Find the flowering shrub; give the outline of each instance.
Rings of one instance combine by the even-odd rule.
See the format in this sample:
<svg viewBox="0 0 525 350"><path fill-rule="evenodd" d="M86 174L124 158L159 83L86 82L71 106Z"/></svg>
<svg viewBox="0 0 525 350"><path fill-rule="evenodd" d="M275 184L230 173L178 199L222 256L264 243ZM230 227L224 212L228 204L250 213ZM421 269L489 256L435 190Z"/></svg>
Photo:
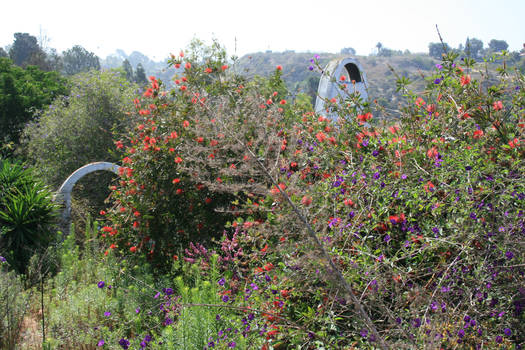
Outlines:
<svg viewBox="0 0 525 350"><path fill-rule="evenodd" d="M525 232L525 182L523 176L525 150L524 79L521 73L498 70L498 84L488 84L497 77L480 75L473 63L449 54L428 79L428 89L419 97L409 91L407 78L398 78L398 88L408 101L397 121L388 124L374 118L374 108L352 92L351 82L339 82L349 93L346 99L327 101L330 113L338 113L337 121L309 112L289 102L280 80L281 68L267 81L249 82L230 72L224 56L215 46L203 60L172 56L171 65L185 67L184 76L175 77L176 88L170 92L162 91L162 82L151 76L151 86L136 101L136 130L115 143L123 152L121 180L113 188L112 207L104 212L108 224L101 229L109 248L155 260L158 264L177 258L177 250L195 240L208 246L227 229L218 251L225 267L221 300L231 306L256 310L253 315L264 349L293 346L305 348L442 347L519 344L524 318L523 236ZM190 260L208 254L197 245L192 246ZM199 263L203 274L208 273L207 263Z"/></svg>

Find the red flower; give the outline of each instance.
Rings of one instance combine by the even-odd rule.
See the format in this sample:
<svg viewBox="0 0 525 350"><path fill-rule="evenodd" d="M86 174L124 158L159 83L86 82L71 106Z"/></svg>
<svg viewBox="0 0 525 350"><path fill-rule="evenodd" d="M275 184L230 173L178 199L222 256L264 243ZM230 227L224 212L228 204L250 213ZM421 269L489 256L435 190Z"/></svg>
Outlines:
<svg viewBox="0 0 525 350"><path fill-rule="evenodd" d="M221 68L224 72L227 68L228 70L228 65L223 65Z"/></svg>
<svg viewBox="0 0 525 350"><path fill-rule="evenodd" d="M136 252L137 248L136 246L132 246L131 248L130 246L130 252L132 252L132 253Z"/></svg>
<svg viewBox="0 0 525 350"><path fill-rule="evenodd" d="M205 69L205 73L211 73L212 71L212 69L208 67Z"/></svg>
<svg viewBox="0 0 525 350"><path fill-rule="evenodd" d="M106 215L106 212L103 210L101 210L100 213L100 215Z"/></svg>
<svg viewBox="0 0 525 350"><path fill-rule="evenodd" d="M176 184L180 182L180 178L176 178L171 181L173 182L171 183Z"/></svg>
<svg viewBox="0 0 525 350"><path fill-rule="evenodd" d="M275 185L271 190L270 192L275 195L279 194L280 192L279 190ZM286 188L286 185L282 183L281 184L280 182L279 187L283 192Z"/></svg>
<svg viewBox="0 0 525 350"><path fill-rule="evenodd" d="M115 244L111 244L109 248L111 249L115 249L116 247L116 245Z"/></svg>
<svg viewBox="0 0 525 350"><path fill-rule="evenodd" d="M371 119L372 119L372 114L369 112L363 115L358 115L357 118L360 123L363 123Z"/></svg>
<svg viewBox="0 0 525 350"><path fill-rule="evenodd" d="M319 142L323 142L326 138L326 136L323 132L319 132L316 134L316 138L317 138Z"/></svg>
<svg viewBox="0 0 525 350"><path fill-rule="evenodd" d="M460 80L461 86L464 86L470 84L471 80L471 79L470 75L464 75L462 76L461 76Z"/></svg>
<svg viewBox="0 0 525 350"><path fill-rule="evenodd" d="M503 109L503 105L501 100L494 102L493 105L494 110L498 111L499 110Z"/></svg>
<svg viewBox="0 0 525 350"><path fill-rule="evenodd" d="M482 137L484 133L483 130L477 130L473 133L473 137L476 138L481 138L481 135Z"/></svg>
<svg viewBox="0 0 525 350"><path fill-rule="evenodd" d="M174 160L174 162L178 164L182 162L183 161L181 157L176 157Z"/></svg>
<svg viewBox="0 0 525 350"><path fill-rule="evenodd" d="M188 62L185 64L185 68L187 69L191 69L191 64L192 63Z"/></svg>
<svg viewBox="0 0 525 350"><path fill-rule="evenodd" d="M282 71L282 66L281 65L277 65L276 68L277 70Z"/></svg>
<svg viewBox="0 0 525 350"><path fill-rule="evenodd" d="M301 201L301 202L303 205L308 206L312 203L312 198L309 196L304 195Z"/></svg>
<svg viewBox="0 0 525 350"><path fill-rule="evenodd" d="M284 105L288 102L285 100L281 100L280 103L282 105Z"/></svg>

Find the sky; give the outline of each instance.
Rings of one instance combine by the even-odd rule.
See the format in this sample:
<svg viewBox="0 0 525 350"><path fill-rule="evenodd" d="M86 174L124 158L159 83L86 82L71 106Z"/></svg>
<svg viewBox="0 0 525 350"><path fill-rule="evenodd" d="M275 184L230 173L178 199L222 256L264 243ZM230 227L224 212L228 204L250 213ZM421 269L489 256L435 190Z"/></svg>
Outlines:
<svg viewBox="0 0 525 350"><path fill-rule="evenodd" d="M47 46L61 52L78 44L103 58L121 48L128 54L137 50L157 61L163 60L171 53L177 53L186 47L194 37L209 43L215 38L226 48L229 55L241 55L269 50L276 52L291 50L298 52L338 52L345 47L353 47L359 56L373 53L378 42L389 49L417 52L428 52L428 43L439 41L436 24L445 42L455 48L468 37L481 39L486 47L491 39L506 40L511 51L519 51L525 42L525 0L444 0L438 1L416 0L368 0L364 1L346 0L266 0L262 1L240 0L197 0L193 1L165 0L146 1L126 0L17 0L0 0L2 11L0 18L0 48L12 44L15 32L25 32L44 40Z"/></svg>

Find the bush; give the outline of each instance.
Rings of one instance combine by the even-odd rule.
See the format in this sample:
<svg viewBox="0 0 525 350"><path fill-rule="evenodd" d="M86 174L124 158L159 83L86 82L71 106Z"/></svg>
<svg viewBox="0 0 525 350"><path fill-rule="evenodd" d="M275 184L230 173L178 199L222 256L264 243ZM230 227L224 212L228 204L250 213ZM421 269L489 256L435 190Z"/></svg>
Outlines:
<svg viewBox="0 0 525 350"><path fill-rule="evenodd" d="M24 273L31 256L47 247L55 238L54 232L57 209L51 198L52 194L47 187L35 178L32 171L17 163L12 163L8 160L0 160L0 252L19 273Z"/></svg>
<svg viewBox="0 0 525 350"><path fill-rule="evenodd" d="M22 279L13 271L7 271L8 264L4 257L0 256L0 348L9 350L14 349L20 334L24 317L28 308L29 302L28 294L24 290Z"/></svg>
<svg viewBox="0 0 525 350"><path fill-rule="evenodd" d="M68 95L55 99L49 108L41 113L36 120L25 128L23 147L28 159L32 162L39 171L39 175L50 184L58 187L69 175L80 167L94 161L114 161L118 158L108 151L114 147L112 132L115 128L125 131L129 123L128 113L133 109L133 98L137 88L118 73L109 71L104 72L90 71L92 72L79 74L71 78L71 91Z"/></svg>
<svg viewBox="0 0 525 350"><path fill-rule="evenodd" d="M183 62L182 56L172 58L171 64L185 66L184 77L176 77L177 88L169 93L162 90L162 84L153 77L134 116L138 126L127 138L117 141L117 147L125 148L121 178L112 195L113 205L106 213L108 220L101 232L110 248L134 256L130 260L153 259L162 268L177 250L191 241L216 236L226 221L226 232L221 243L221 258L227 272L222 295L230 307L257 309L255 318L262 347L343 348L354 346L365 348L442 347L517 344L523 321L523 242L525 215L524 147L525 107L524 76L501 69L498 85L475 81L466 71L476 68L471 60L456 61L457 55L449 54L428 81L426 92L421 97L408 90L408 78L397 76L397 87L407 101L399 119L388 124L373 117L377 113L356 94L327 102L339 117L336 121L306 111L285 101L286 92L281 91L280 66L268 81L247 82L229 73L220 53L215 58ZM205 263L201 273L209 273Z"/></svg>

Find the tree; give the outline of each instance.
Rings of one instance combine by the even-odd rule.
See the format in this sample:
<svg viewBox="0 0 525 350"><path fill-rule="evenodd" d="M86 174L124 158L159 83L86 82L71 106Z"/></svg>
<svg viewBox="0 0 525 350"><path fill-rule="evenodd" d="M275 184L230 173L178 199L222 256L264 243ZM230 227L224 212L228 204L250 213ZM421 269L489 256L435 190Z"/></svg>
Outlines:
<svg viewBox="0 0 525 350"><path fill-rule="evenodd" d="M38 121L28 125L24 131L24 149L27 153L27 157L35 166L48 183L56 186L60 184L74 171L85 164L96 161L116 161L115 157L110 154L108 150L115 149L112 137L112 129L125 130L129 119L126 113L133 109L133 99L136 89L135 85L125 80L121 73L110 71L103 72L93 70L89 72L79 74L71 78L72 89L69 95L55 99L50 107L41 114Z"/></svg>
<svg viewBox="0 0 525 350"><path fill-rule="evenodd" d="M505 40L502 40L492 39L489 43L488 45L490 50L494 52L498 52L500 51L507 50L509 45L507 43Z"/></svg>
<svg viewBox="0 0 525 350"><path fill-rule="evenodd" d="M144 86L146 83L147 85L147 80L146 76L145 71L141 63L139 63L136 68L135 75L135 82L140 86Z"/></svg>
<svg viewBox="0 0 525 350"><path fill-rule="evenodd" d="M442 43L444 44L437 42L439 43L429 43L429 56L430 56L437 59L441 59L443 54L447 52L451 49L447 43Z"/></svg>
<svg viewBox="0 0 525 350"><path fill-rule="evenodd" d="M346 47L346 48L341 49L340 53L346 55L354 55L356 54L356 50L354 48L350 47Z"/></svg>
<svg viewBox="0 0 525 350"><path fill-rule="evenodd" d="M467 38L465 46L465 51L467 55L472 57L473 58L478 58L480 55L483 48L483 43L481 40L474 38L471 39Z"/></svg>
<svg viewBox="0 0 525 350"><path fill-rule="evenodd" d="M379 55L383 47L383 44L380 42L378 42L375 47L377 48L377 55Z"/></svg>
<svg viewBox="0 0 525 350"><path fill-rule="evenodd" d="M25 66L27 62L33 55L37 55L43 53L43 52L38 43L36 37L32 36L27 33L14 33L15 40L9 51L9 55L15 64L19 66Z"/></svg>
<svg viewBox="0 0 525 350"><path fill-rule="evenodd" d="M6 51L2 48L0 46L0 57L8 57L8 55Z"/></svg>
<svg viewBox="0 0 525 350"><path fill-rule="evenodd" d="M29 66L24 69L13 64L12 60L5 58L0 58L0 142L11 142L18 143L20 134L25 124L32 120L34 111L43 108L51 103L56 96L62 95L67 93L66 80L60 76L57 72L45 72L34 66Z"/></svg>
<svg viewBox="0 0 525 350"><path fill-rule="evenodd" d="M126 79L130 82L133 82L134 78L133 71L133 69L129 61L130 60L125 59L122 64L122 67L126 75Z"/></svg>
<svg viewBox="0 0 525 350"><path fill-rule="evenodd" d="M66 75L73 75L82 72L86 72L92 69L96 70L100 70L100 65L99 58L93 53L88 51L81 46L77 45L72 48L64 52L63 53L62 62L63 60L63 70Z"/></svg>

